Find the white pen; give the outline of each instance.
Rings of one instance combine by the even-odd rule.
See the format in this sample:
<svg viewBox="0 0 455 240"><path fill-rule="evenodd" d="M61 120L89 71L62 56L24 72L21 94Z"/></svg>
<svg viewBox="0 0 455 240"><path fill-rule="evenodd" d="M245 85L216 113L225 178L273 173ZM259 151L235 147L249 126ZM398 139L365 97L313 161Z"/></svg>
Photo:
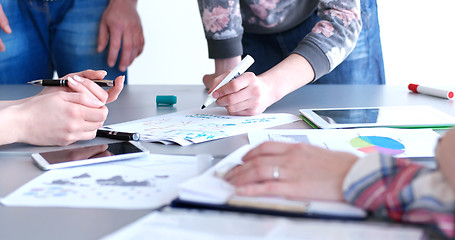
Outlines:
<svg viewBox="0 0 455 240"><path fill-rule="evenodd" d="M208 96L201 108L202 109L206 108L208 106L216 100L212 95L215 91L229 82L242 74L254 63L254 59L250 56L248 55L227 75L218 85Z"/></svg>

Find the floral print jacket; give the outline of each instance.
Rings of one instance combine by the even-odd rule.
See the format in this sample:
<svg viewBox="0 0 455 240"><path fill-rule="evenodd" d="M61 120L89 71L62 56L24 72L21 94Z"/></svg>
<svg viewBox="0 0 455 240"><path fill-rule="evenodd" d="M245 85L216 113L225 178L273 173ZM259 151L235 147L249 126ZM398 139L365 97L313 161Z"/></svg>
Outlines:
<svg viewBox="0 0 455 240"><path fill-rule="evenodd" d="M208 44L210 58L227 58L242 55L241 39L243 32L262 33L275 33L288 30L303 22L317 9L317 14L323 19L316 23L311 33L305 36L293 52L301 55L309 61L315 71L316 79L329 72L342 62L354 48L361 30L360 0L198 0L200 12Z"/></svg>

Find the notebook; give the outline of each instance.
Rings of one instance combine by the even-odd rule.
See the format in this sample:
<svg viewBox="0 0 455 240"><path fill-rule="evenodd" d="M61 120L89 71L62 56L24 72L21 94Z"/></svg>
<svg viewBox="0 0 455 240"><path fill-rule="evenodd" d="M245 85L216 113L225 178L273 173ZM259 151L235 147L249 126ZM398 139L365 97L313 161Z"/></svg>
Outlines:
<svg viewBox="0 0 455 240"><path fill-rule="evenodd" d="M329 218L340 219L363 219L367 216L367 212L361 209L343 202L317 201L310 200L304 201L289 200L284 198L272 197L251 197L235 196L235 187L220 177L234 167L242 163L240 158L252 148L250 144L239 149L231 154L201 175L193 178L179 185L178 198L171 203L171 207L198 208L231 211L257 213L273 215L297 217Z"/></svg>

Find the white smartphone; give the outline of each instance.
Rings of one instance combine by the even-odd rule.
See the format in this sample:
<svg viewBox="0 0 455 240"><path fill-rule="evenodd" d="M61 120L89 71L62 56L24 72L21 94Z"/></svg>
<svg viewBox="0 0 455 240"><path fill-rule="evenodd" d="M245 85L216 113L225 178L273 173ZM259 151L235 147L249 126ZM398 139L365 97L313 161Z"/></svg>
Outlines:
<svg viewBox="0 0 455 240"><path fill-rule="evenodd" d="M33 153L32 157L40 169L47 170L61 168L78 166L99 163L128 159L142 156L148 154L149 151L137 142L118 142L114 143L104 144L54 151L37 153Z"/></svg>

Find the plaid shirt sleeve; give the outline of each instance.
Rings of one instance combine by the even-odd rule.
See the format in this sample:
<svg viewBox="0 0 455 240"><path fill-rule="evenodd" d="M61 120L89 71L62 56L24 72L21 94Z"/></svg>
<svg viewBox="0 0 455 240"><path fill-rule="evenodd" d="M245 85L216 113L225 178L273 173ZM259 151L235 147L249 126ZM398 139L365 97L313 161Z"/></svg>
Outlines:
<svg viewBox="0 0 455 240"><path fill-rule="evenodd" d="M351 169L344 181L343 186L344 196L347 201L355 205L374 212L379 215L386 216L396 221L401 221L436 225L445 235L451 238L455 238L455 231L454 220L455 196L453 191L441 171L437 169L429 169L405 159L399 159L375 153L367 156L359 160Z"/></svg>

